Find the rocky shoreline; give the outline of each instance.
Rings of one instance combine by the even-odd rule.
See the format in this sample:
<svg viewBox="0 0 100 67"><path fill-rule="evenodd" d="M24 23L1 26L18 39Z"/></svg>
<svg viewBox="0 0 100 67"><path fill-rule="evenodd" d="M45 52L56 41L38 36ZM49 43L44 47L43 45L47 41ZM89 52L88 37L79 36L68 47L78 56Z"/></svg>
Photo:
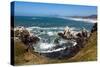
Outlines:
<svg viewBox="0 0 100 67"><path fill-rule="evenodd" d="M78 36L80 36L77 40L77 37L76 39L78 43L78 44L72 47L64 49L65 50L62 50L54 52L43 53L35 52L34 48L33 50L33 45L32 47L27 44L22 42L21 39L17 38L19 37L14 35L14 37L12 36L11 38L13 42L14 39L14 53L15 59L14 57L15 61L14 59L16 65L25 64L37 64L52 63L58 63L77 61L83 61L96 60L96 38L97 34L96 36L97 28L97 23L95 23L90 33L90 36L87 38L82 38L79 34ZM15 32L14 28L12 28L11 31L14 32ZM59 32L59 33L63 33L64 34L63 32ZM88 51L92 51L93 52L88 52ZM36 36L34 35L34 37L38 37ZM62 37L61 35L60 38ZM65 37L64 39L66 39ZM70 38L69 39L70 41Z"/></svg>
<svg viewBox="0 0 100 67"><path fill-rule="evenodd" d="M71 57L75 55L80 49L84 47L84 43L89 36L88 37L89 33L84 29L80 32L79 32L75 35L71 33L70 29L67 27L67 30L66 28L62 34L62 32L58 32L58 34L59 38L56 38L54 41L54 43L59 44L59 40L62 39L68 41L68 42L62 44L64 45L59 45L52 48L53 50L50 52L51 51L47 52L39 52L39 54L46 56L50 58L63 58L65 56ZM22 41L27 47L26 51L30 51L30 49L34 49L34 46L32 46L40 41L40 38L36 36L29 32L26 28L22 27L17 27L19 28L14 29L14 38L16 38ZM75 42L74 46L68 46L70 47L65 46L69 43L69 45L71 40L71 44L73 42ZM63 50L62 48L61 50L62 46L64 46Z"/></svg>
<svg viewBox="0 0 100 67"><path fill-rule="evenodd" d="M83 48L84 48L87 42L90 37L89 35L89 38L86 34L85 36L86 32L81 32L83 33L78 33L77 36L79 36L75 39L77 43L78 44L70 48L65 48L67 49L56 52L48 53L41 53L44 55L51 58L57 58L61 59L65 57L68 59L74 56ZM96 31L97 31L97 23L94 23L94 25L91 31L91 34ZM65 39L69 39L67 38L65 37L64 37L63 33L58 33L58 35ZM70 37L69 40L70 39L71 39Z"/></svg>

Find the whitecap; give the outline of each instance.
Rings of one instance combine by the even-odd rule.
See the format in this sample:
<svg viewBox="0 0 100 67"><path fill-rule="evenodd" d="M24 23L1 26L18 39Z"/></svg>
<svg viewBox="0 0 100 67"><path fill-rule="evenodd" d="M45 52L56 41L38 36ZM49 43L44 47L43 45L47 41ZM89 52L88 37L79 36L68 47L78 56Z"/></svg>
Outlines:
<svg viewBox="0 0 100 67"><path fill-rule="evenodd" d="M40 19L36 17L31 18L34 20L35 19Z"/></svg>

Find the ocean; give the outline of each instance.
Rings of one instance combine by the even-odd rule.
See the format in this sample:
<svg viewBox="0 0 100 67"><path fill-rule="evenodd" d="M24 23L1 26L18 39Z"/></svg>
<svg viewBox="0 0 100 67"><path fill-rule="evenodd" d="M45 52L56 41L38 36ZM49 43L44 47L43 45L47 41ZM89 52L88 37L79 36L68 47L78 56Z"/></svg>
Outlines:
<svg viewBox="0 0 100 67"><path fill-rule="evenodd" d="M69 19L65 18L67 19L60 17L48 17L34 16L15 16L14 19L14 25L15 27L19 26L23 26L27 28L28 29L30 29L34 35L38 36L40 38L40 42L34 46L35 51L37 52L52 52L53 50L51 51L51 47L52 49L56 44L54 42L57 37L58 39L58 37L57 33L59 32L63 32L66 26L68 26L71 30L78 31L82 30L82 28L84 28L89 31L91 31L93 24L93 23L86 22L82 21L77 21ZM59 44L60 45L64 43L68 44L66 43L68 42L62 39L60 39ZM63 47L59 49L61 49L65 47L61 46Z"/></svg>
<svg viewBox="0 0 100 67"><path fill-rule="evenodd" d="M93 25L93 23L90 23L82 21L77 21L71 20L66 18L66 20L64 17L64 19L61 17L62 18L58 17L46 17L32 16L15 16L14 19L15 17L14 22L14 26L20 26L31 27L35 27L48 28L61 28L62 26L62 28L67 26L72 27L78 29L82 29L83 27L87 29L87 30L91 30L91 29Z"/></svg>

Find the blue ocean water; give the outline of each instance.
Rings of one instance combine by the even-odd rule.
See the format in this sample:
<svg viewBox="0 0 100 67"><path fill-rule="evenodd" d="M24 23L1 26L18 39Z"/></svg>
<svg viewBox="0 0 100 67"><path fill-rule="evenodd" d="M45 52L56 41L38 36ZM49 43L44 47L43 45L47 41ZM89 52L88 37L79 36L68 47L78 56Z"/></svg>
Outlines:
<svg viewBox="0 0 100 67"><path fill-rule="evenodd" d="M90 23L82 21L77 21L65 19L58 17L60 18L56 17L46 17L32 16L15 16L14 19L14 26L19 26L32 27L38 27L47 28L51 27L49 28L53 27L51 28L56 27L61 27L59 28L69 26L69 27L73 27L77 29L82 29L83 27L87 29L87 30L91 30L91 29L93 25L93 23Z"/></svg>
<svg viewBox="0 0 100 67"><path fill-rule="evenodd" d="M56 43L54 42L56 38L59 38L58 34L57 36L58 32L64 32L65 27L67 26L75 31L79 31L82 30L83 27L87 29L89 31L90 31L93 25L93 23L91 23L80 21L76 21L62 18L58 17L41 17L35 16L31 17L27 16L15 16L14 19L14 24L15 28L17 26L23 26L29 29L31 29L32 33L40 38L40 41L35 45L34 46L35 51L38 52L51 52L54 50L51 50L53 47L57 45L58 44L54 44ZM66 43L66 46L68 45L66 40L60 39L58 46L59 45L63 45L63 43ZM58 47L58 51L59 49L61 50L65 48L65 47L61 46L63 47L59 48Z"/></svg>

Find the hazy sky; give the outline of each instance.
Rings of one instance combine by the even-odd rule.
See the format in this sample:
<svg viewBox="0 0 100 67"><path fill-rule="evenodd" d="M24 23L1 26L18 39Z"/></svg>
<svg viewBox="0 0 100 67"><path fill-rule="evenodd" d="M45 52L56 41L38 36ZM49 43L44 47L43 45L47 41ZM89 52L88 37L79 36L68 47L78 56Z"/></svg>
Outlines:
<svg viewBox="0 0 100 67"><path fill-rule="evenodd" d="M41 3L37 3L31 2L33 3L29 2L14 2L15 4L15 9L14 7L15 15L18 16L37 16L35 15L40 16L47 16L45 15L50 16L58 15L63 16L85 16L95 14L97 14L97 7L95 6L87 6L73 5L69 5L59 4L55 4Z"/></svg>

